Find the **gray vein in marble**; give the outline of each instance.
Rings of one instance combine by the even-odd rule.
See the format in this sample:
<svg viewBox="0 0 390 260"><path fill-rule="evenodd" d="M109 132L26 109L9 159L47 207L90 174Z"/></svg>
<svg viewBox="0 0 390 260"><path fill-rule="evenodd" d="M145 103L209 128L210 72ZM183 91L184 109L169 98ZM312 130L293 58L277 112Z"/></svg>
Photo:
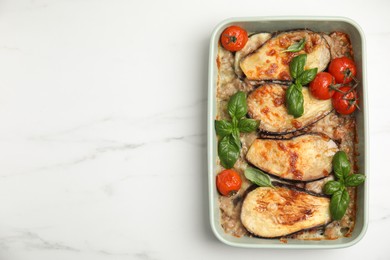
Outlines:
<svg viewBox="0 0 390 260"><path fill-rule="evenodd" d="M17 47L10 46L6 46L2 45L4 46L0 46L0 50L8 51L21 52L21 49Z"/></svg>
<svg viewBox="0 0 390 260"><path fill-rule="evenodd" d="M373 204L372 207L374 207L377 211L376 210L374 214L373 212L373 217L370 217L369 221L372 222L381 222L390 219L390 207L389 207L386 205L377 204ZM378 210L379 209L381 210Z"/></svg>
<svg viewBox="0 0 390 260"><path fill-rule="evenodd" d="M23 232L19 232L19 235L10 237L2 238L0 240L2 245L6 244L23 242L24 243L26 247L31 248L39 249L54 250L59 250L76 252L80 252L82 250L67 245L59 242L52 242L45 239L44 239L37 234L29 231L21 231Z"/></svg>
<svg viewBox="0 0 390 260"><path fill-rule="evenodd" d="M34 240L34 238L42 242L40 243L42 244L35 244L34 247L38 248L54 250L62 250L69 251L78 252L82 251L78 249L61 243L55 242L51 242L43 239L37 235L30 232L28 233Z"/></svg>
<svg viewBox="0 0 390 260"><path fill-rule="evenodd" d="M102 255L113 256L134 256L140 259L151 260L155 260L150 255L146 250L139 253L134 254L133 252L116 252L107 250L88 248L77 248L66 244L62 242L56 242L45 239L36 233L29 231L18 231L16 235L10 236L0 237L0 248L7 250L14 247L13 244L21 244L27 249L48 250L57 251L80 252L89 252Z"/></svg>
<svg viewBox="0 0 390 260"><path fill-rule="evenodd" d="M153 260L156 258L152 258L149 253L148 254L145 250L144 252L142 252L134 254L134 256L138 258L138 259L145 260Z"/></svg>
<svg viewBox="0 0 390 260"><path fill-rule="evenodd" d="M172 137L164 138L163 143L165 142L180 141L186 142L192 144L196 144L202 147L205 147L206 145L205 139L206 135L206 133L203 133L199 134L187 135ZM193 140L197 138L201 139L200 140L199 142L194 142Z"/></svg>
<svg viewBox="0 0 390 260"><path fill-rule="evenodd" d="M173 120L176 124L178 120L187 120L190 118L186 110L196 108L196 111L199 111L198 106L208 101L204 98L188 105L181 106L140 119L133 119L116 117L109 115L62 130L54 132L30 136L27 140L35 142L42 142L81 143L89 143L97 146L95 149L80 157L69 160L47 165L16 173L12 173L7 175L1 175L0 177L16 176L17 175L44 171L61 168L66 168L78 165L87 162L95 160L95 159L108 153L135 150L143 147L147 145L153 145L161 143L183 142L203 148L206 147L206 133L200 133L186 134L164 137L150 141L146 140L134 143L128 143L115 140L111 140L106 138L96 138L84 137L85 133L81 132L81 136L75 136L75 134L85 130L94 131L89 128L94 128L106 123L112 123L119 121L130 123L132 127L137 123L155 123L156 119L160 119L160 122ZM183 116L180 114L186 114Z"/></svg>
<svg viewBox="0 0 390 260"><path fill-rule="evenodd" d="M18 13L26 11L28 12L46 8L50 7L48 3L36 3L35 1L31 0L30 2L25 4L24 6L10 9L2 8L0 8L0 13ZM56 2L54 1L52 1L51 5L54 5L52 4Z"/></svg>
<svg viewBox="0 0 390 260"><path fill-rule="evenodd" d="M106 122L114 120L114 118L110 116L106 116L92 121L80 124L74 127L72 127L59 131L52 133L45 134L41 135L34 135L27 139L34 140L50 140L50 136L51 137L66 135L76 132L83 129L92 127L96 125L99 125Z"/></svg>
<svg viewBox="0 0 390 260"><path fill-rule="evenodd" d="M127 180L139 177L145 178L146 177L153 177L151 178L161 177L165 178L168 176L173 176L176 174L165 174L163 175L146 173L142 172L142 173L135 175L136 174L127 175L114 181L109 182L99 187L101 188L98 188L102 191L109 197L113 196L114 192L114 186L118 183L122 183ZM183 173L180 173L180 176L183 176Z"/></svg>
<svg viewBox="0 0 390 260"><path fill-rule="evenodd" d="M13 173L5 175L0 175L0 178L5 178L9 177L22 175L34 172L40 172L54 169L63 168L67 168L69 167L78 165L83 163L86 162L94 160L100 156L105 154L109 152L121 151L126 150L131 150L136 149L146 144L142 143L139 143L141 144L125 144L120 146L106 147L98 148L90 154L74 159L69 161L52 164L51 165L38 167L33 169L16 173Z"/></svg>
<svg viewBox="0 0 390 260"><path fill-rule="evenodd" d="M379 222L386 221L390 219L390 214L388 213L386 214L381 214L382 216L370 219L369 221L372 222Z"/></svg>
<svg viewBox="0 0 390 260"><path fill-rule="evenodd" d="M128 256L131 254L127 253L116 253L104 250L99 250L96 252L103 255L112 256Z"/></svg>
<svg viewBox="0 0 390 260"><path fill-rule="evenodd" d="M133 256L139 259L146 260L155 260L156 258L151 257L149 252L147 251L142 251L138 253L126 253L128 252L121 253L113 252L105 250L100 250L96 251L96 252L103 255L112 256Z"/></svg>
<svg viewBox="0 0 390 260"><path fill-rule="evenodd" d="M113 152L127 150L131 150L136 149L145 145L144 143L140 143L138 144L125 144L120 146L102 147L96 149L91 153L82 157L69 161L41 167L40 167L28 172L37 171L41 171L48 170L56 168L65 168L80 164L88 161L95 160L96 158L109 152Z"/></svg>
<svg viewBox="0 0 390 260"><path fill-rule="evenodd" d="M115 121L124 121L129 123L133 126L136 126L138 124L153 121L157 119L164 120L169 120L167 121L174 120L175 122L178 120L188 119L189 118L187 113L183 113L186 114L182 116L174 115L175 112L182 112L187 109L191 109L198 106L203 103L207 102L207 99L201 99L191 104L184 106L179 107L158 113L156 114L141 118L132 118L109 116L105 116L92 121L80 124L74 127L71 127L67 129L51 133L44 134L34 135L27 139L34 140L53 140L49 137L54 137L66 135L85 129L93 127L97 125L101 125L103 123Z"/></svg>
<svg viewBox="0 0 390 260"><path fill-rule="evenodd" d="M114 146L99 147L94 151L90 154L74 160L67 162L56 164L49 166L40 168L40 170L45 170L53 168L62 168L71 166L79 164L88 161L93 160L100 156L110 152L133 150L149 145L161 143L167 143L177 141L181 141L193 144L192 139L198 137L203 137L207 134L196 134L184 136L175 136L162 139L151 142L145 143L122 144ZM205 144L201 144L201 146L205 146Z"/></svg>
<svg viewBox="0 0 390 260"><path fill-rule="evenodd" d="M202 147L206 146L205 138L206 134L202 133L203 134L196 134L176 136L169 137L146 143L135 143L114 145L113 146L99 147L93 151L84 156L67 161L39 167L29 170L17 173L10 174L6 175L0 175L1 178L26 174L34 172L39 172L56 169L62 169L67 168L81 164L87 162L92 161L108 153L125 151L134 150L138 149L147 145L152 145L161 143L165 143L176 142L178 141L196 145ZM197 142L196 139L200 139Z"/></svg>
<svg viewBox="0 0 390 260"><path fill-rule="evenodd" d="M386 220L390 218L390 214L388 214L384 216L379 219L379 220L383 220L381 221Z"/></svg>

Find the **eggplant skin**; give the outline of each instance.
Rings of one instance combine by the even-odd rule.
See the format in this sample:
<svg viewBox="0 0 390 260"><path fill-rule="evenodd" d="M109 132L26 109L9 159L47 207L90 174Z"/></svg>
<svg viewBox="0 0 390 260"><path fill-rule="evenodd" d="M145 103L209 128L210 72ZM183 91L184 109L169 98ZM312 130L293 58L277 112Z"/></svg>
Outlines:
<svg viewBox="0 0 390 260"><path fill-rule="evenodd" d="M298 118L295 118L291 115L289 115L285 104L285 97L287 86L273 83L268 83L260 86L249 94L247 100L249 117L260 121L259 129L264 132L275 134L286 134L300 130L318 121L330 113L333 109L331 99L327 100L319 100L312 96L308 88L304 87L302 91L304 99L304 112L302 116Z"/></svg>
<svg viewBox="0 0 390 260"><path fill-rule="evenodd" d="M296 31L284 32L276 35L263 44L257 51L241 60L240 65L243 72L249 80L276 80L291 81L292 79L289 70L289 64L295 56L306 53L307 55L307 60L305 65L305 69L318 68L318 72L325 70L325 69L330 61L330 52L328 44L321 34L306 30L298 30ZM283 52L291 45L303 39L304 37L306 41L304 48L298 52Z"/></svg>
<svg viewBox="0 0 390 260"><path fill-rule="evenodd" d="M285 140L267 139L256 139L250 147L246 155L246 159L254 166L270 174L282 179L296 181L302 181L304 182L317 180L329 176L332 170L332 160L335 153L339 150L337 144L327 136L318 134L307 134Z"/></svg>
<svg viewBox="0 0 390 260"><path fill-rule="evenodd" d="M257 236L267 238L275 238L289 235L298 231L312 228L324 225L331 221L330 210L329 212L330 199L325 197L314 196L304 192L286 188L286 187L259 187L248 193L243 202L241 213L241 221L245 228L251 233Z"/></svg>

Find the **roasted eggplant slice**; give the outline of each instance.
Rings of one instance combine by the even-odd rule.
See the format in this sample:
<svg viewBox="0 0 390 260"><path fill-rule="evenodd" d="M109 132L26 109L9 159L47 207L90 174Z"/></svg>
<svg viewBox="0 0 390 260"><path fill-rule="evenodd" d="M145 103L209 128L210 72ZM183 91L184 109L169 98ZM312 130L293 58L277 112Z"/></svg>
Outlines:
<svg viewBox="0 0 390 260"><path fill-rule="evenodd" d="M287 87L284 85L268 83L260 86L249 94L247 99L248 107L248 115L252 118L260 121L259 129L268 133L285 134L299 130L315 122L329 114L333 110L331 100L320 100L313 97L305 86L302 91L304 98L304 113L300 118L295 118L291 115L288 114L285 104L285 94Z"/></svg>
<svg viewBox="0 0 390 260"><path fill-rule="evenodd" d="M311 195L302 191L299 191L282 187L268 188L270 187L260 187L248 193L243 202L241 213L241 220L245 228L254 235L267 238L272 238L284 236L297 232L304 229L308 229L324 225L331 221L329 206L330 202L329 198Z"/></svg>
<svg viewBox="0 0 390 260"><path fill-rule="evenodd" d="M326 177L331 173L332 167L332 161L333 155L339 150L337 145L331 138L318 134L306 134L286 140L264 139L257 139L253 142L246 155L247 160L253 165L266 172L277 177L288 180L301 181L311 181Z"/></svg>
<svg viewBox="0 0 390 260"><path fill-rule="evenodd" d="M256 50L268 40L271 38L272 34L270 33L259 33L251 36L243 49L235 53L234 68L235 72L239 78L244 78L245 76L240 67L240 63L242 59L248 55Z"/></svg>
<svg viewBox="0 0 390 260"><path fill-rule="evenodd" d="M307 54L307 59L305 69L318 68L318 71L323 71L327 66L330 60L330 53L328 44L322 35L308 30L300 30L281 33L273 37L260 47L257 51L243 59L240 64L240 66L243 72L249 80L278 80L291 81L292 79L289 72L289 64L293 57L305 53ZM289 46L302 40L304 37L306 42L303 50L296 52L284 52Z"/></svg>

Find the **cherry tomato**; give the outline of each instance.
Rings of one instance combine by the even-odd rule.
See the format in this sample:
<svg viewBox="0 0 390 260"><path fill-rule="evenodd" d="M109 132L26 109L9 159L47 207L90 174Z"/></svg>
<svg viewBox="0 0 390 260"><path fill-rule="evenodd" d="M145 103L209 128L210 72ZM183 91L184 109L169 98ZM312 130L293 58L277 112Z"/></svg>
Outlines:
<svg viewBox="0 0 390 260"><path fill-rule="evenodd" d="M218 174L216 180L217 188L220 193L225 196L231 195L232 194L238 191L241 187L242 181L240 176L236 171L229 169L230 170L225 170Z"/></svg>
<svg viewBox="0 0 390 260"><path fill-rule="evenodd" d="M351 91L351 87L342 87L337 91L336 91L332 98L332 102L333 106L338 113L345 115L350 114L354 112L357 106L357 100L358 102L356 90Z"/></svg>
<svg viewBox="0 0 390 260"><path fill-rule="evenodd" d="M335 80L333 76L329 73L325 72L321 72L316 75L316 76L312 82L310 83L309 88L312 95L318 99L324 100L329 99L334 95L335 90L330 87L335 84Z"/></svg>
<svg viewBox="0 0 390 260"><path fill-rule="evenodd" d="M221 38L221 43L224 48L229 51L238 51L242 49L246 44L248 40L248 36L247 32L243 28L236 26L230 26L225 29L222 33Z"/></svg>
<svg viewBox="0 0 390 260"><path fill-rule="evenodd" d="M353 60L350 59L346 57L339 57L341 58L336 58L331 61L328 68L328 72L334 76L335 78L336 83L341 83L345 84L351 82L356 75L356 66Z"/></svg>

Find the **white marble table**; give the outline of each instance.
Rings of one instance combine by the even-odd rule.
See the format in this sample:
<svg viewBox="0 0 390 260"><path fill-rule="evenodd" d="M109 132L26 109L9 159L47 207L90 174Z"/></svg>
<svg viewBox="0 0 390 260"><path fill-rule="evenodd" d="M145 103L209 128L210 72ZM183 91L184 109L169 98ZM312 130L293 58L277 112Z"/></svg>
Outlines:
<svg viewBox="0 0 390 260"><path fill-rule="evenodd" d="M390 230L389 175L385 161L389 160L387 147L390 143L389 69L390 23L390 1L360 1L352 2L330 1L319 6L312 1L246 1L244 5L237 1L226 4L222 1L155 1L33 0L29 1L2 0L0 6L0 260L37 259L41 260L162 259L390 259L390 249L387 236ZM225 18L233 16L295 15L299 14L348 16L361 24L367 36L371 135L370 218L369 230L361 242L351 248L328 251L297 251L251 250L228 247L217 240L209 229L207 199L206 137L207 71L209 37L215 25Z"/></svg>

